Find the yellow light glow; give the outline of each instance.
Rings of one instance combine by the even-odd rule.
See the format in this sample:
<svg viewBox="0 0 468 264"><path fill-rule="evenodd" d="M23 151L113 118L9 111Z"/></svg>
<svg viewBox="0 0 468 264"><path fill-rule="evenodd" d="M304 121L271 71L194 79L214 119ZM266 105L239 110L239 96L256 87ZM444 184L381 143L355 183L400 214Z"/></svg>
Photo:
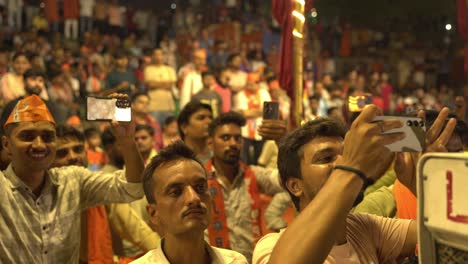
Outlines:
<svg viewBox="0 0 468 264"><path fill-rule="evenodd" d="M298 19L303 23L305 22L305 18L304 15L299 12L295 10L293 12L292 10L292 15Z"/></svg>
<svg viewBox="0 0 468 264"><path fill-rule="evenodd" d="M296 0L296 2L304 6L305 4L305 0Z"/></svg>
<svg viewBox="0 0 468 264"><path fill-rule="evenodd" d="M292 33L293 35L294 36L301 39L303 38L303 34L299 32L295 29L294 29Z"/></svg>

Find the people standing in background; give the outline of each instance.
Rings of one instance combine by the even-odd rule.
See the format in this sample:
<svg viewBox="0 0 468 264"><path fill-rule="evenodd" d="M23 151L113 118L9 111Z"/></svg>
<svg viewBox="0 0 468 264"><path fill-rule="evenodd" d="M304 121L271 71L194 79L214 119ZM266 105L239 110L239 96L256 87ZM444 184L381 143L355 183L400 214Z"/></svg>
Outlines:
<svg viewBox="0 0 468 264"><path fill-rule="evenodd" d="M191 101L183 108L179 115L177 120L180 136L183 141L190 149L196 153L197 157L200 161L205 162L212 157L212 152L210 149L208 142L208 128L213 119L213 114L210 106L196 101Z"/></svg>
<svg viewBox="0 0 468 264"><path fill-rule="evenodd" d="M25 95L24 83L24 79L23 75L30 67L30 61L28 56L24 53L17 53L12 57L13 65L13 71L7 73L3 75L0 81L0 93L3 97L3 101L5 104L14 99L20 96Z"/></svg>
<svg viewBox="0 0 468 264"><path fill-rule="evenodd" d="M78 39L78 20L80 15L79 13L80 9L78 0L63 0L63 6L64 28L64 34L66 39L70 39L74 40Z"/></svg>
<svg viewBox="0 0 468 264"><path fill-rule="evenodd" d="M136 90L137 79L134 72L129 69L129 61L127 53L123 51L115 52L114 59L114 66L113 70L108 73L105 80L106 94L110 94L115 92L122 93L129 95L129 98Z"/></svg>
<svg viewBox="0 0 468 264"><path fill-rule="evenodd" d="M8 21L8 25L12 28L17 31L21 31L22 27L22 22L23 4L23 0L7 0L7 7Z"/></svg>
<svg viewBox="0 0 468 264"><path fill-rule="evenodd" d="M175 69L169 66L164 64L165 53L160 49L154 49L151 58L151 64L145 67L144 72L144 81L149 95L152 100L150 101L149 110L152 116L157 120L159 124L163 124L166 118L174 114L175 108L175 103L173 98L172 89L176 82L176 76Z"/></svg>
<svg viewBox="0 0 468 264"><path fill-rule="evenodd" d="M86 143L86 155L88 167L91 171L98 171L101 167L105 165L106 161L106 158L104 153L100 146L101 144L101 137L99 131L95 128L92 127L85 130L84 132Z"/></svg>
<svg viewBox="0 0 468 264"><path fill-rule="evenodd" d="M270 93L263 89L259 89L258 83L260 79L258 74L250 73L248 75L246 87L235 96L233 109L243 114L243 115L247 120L246 126L242 126L242 135L244 142L242 157L245 162L249 165L256 163L263 147L263 141L257 130L262 122L263 108L264 102L271 101Z"/></svg>
<svg viewBox="0 0 468 264"><path fill-rule="evenodd" d="M216 118L222 111L222 99L220 95L214 90L216 85L216 81L215 77L213 73L208 71L202 72L203 89L192 97L192 101L198 101L204 104L210 105L213 111L213 117Z"/></svg>
<svg viewBox="0 0 468 264"><path fill-rule="evenodd" d="M86 91L88 95L99 95L105 88L105 84L102 79L102 75L103 75L101 67L96 63L93 63L92 68L92 72L91 74L86 81Z"/></svg>
<svg viewBox="0 0 468 264"><path fill-rule="evenodd" d="M247 73L246 73L241 69L242 63L242 58L240 53L234 53L229 56L227 60L227 64L228 66L226 74L227 74L228 78L228 84L232 92L235 94L241 91L246 87L247 81Z"/></svg>
<svg viewBox="0 0 468 264"><path fill-rule="evenodd" d="M101 34L108 31L108 19L107 21L108 15L108 5L106 1L107 0L96 0L94 7L94 24Z"/></svg>
<svg viewBox="0 0 468 264"><path fill-rule="evenodd" d="M83 37L85 32L91 32L91 31L93 27L93 11L95 3L95 0L80 0L79 5L80 3L80 13L79 11L80 17L80 26L79 24L80 30L80 36Z"/></svg>
<svg viewBox="0 0 468 264"><path fill-rule="evenodd" d="M111 34L119 37L123 37L123 29L124 17L122 9L122 6L119 5L119 1L117 0L112 0L110 4L109 3L107 11L108 13L108 23L110 27L110 30Z"/></svg>
<svg viewBox="0 0 468 264"><path fill-rule="evenodd" d="M154 131L153 136L153 140L155 149L158 150L162 149L163 145L162 133L160 124L153 118L151 114L149 114L148 109L150 102L150 98L148 94L144 92L140 92L133 95L131 101L132 99L132 118L137 125L146 125L151 127Z"/></svg>
<svg viewBox="0 0 468 264"><path fill-rule="evenodd" d="M181 139L180 138L180 137L177 124L177 119L173 116L171 116L167 118L163 126L163 147L165 147Z"/></svg>
<svg viewBox="0 0 468 264"><path fill-rule="evenodd" d="M184 66L179 70L178 75L180 86L180 108L182 108L191 100L192 96L198 92L203 89L203 84L202 80L201 73L206 67L206 51L202 49L195 49L192 55L192 61Z"/></svg>

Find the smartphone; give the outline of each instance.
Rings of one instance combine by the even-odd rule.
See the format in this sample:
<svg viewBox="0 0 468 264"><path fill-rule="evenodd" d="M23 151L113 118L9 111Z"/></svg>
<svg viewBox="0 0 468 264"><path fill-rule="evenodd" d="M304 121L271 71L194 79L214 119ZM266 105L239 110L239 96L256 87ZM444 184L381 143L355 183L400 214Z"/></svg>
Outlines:
<svg viewBox="0 0 468 264"><path fill-rule="evenodd" d="M263 109L263 119L272 120L278 120L280 119L279 108L279 103L277 102L264 102Z"/></svg>
<svg viewBox="0 0 468 264"><path fill-rule="evenodd" d="M87 99L86 105L87 121L112 121L131 122L131 103L128 99L114 98L97 97L89 96Z"/></svg>
<svg viewBox="0 0 468 264"><path fill-rule="evenodd" d="M367 105L372 104L372 96L370 95L364 95L362 96L349 96L348 99L348 108L349 112L361 112L364 108Z"/></svg>
<svg viewBox="0 0 468 264"><path fill-rule="evenodd" d="M403 123L403 127L387 131L383 134L389 134L399 132L405 133L405 138L402 140L385 146L391 151L394 152L421 152L424 150L425 146L426 128L425 123L422 119L414 117L385 116L377 116L372 122L376 122L388 119L398 119Z"/></svg>

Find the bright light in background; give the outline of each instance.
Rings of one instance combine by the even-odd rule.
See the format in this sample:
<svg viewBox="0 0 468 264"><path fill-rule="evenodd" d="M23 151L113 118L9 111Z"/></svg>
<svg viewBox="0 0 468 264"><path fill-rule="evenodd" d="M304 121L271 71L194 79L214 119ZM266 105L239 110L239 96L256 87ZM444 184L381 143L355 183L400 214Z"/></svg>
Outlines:
<svg viewBox="0 0 468 264"><path fill-rule="evenodd" d="M301 39L303 38L303 34L302 34L295 29L294 29L292 33L293 35L294 36Z"/></svg>
<svg viewBox="0 0 468 264"><path fill-rule="evenodd" d="M305 5L305 1L303 0L297 0L295 1L304 6Z"/></svg>
<svg viewBox="0 0 468 264"><path fill-rule="evenodd" d="M450 24L446 24L445 27L446 30L449 31L452 29L452 25Z"/></svg>
<svg viewBox="0 0 468 264"><path fill-rule="evenodd" d="M295 10L292 12L292 15L300 20L301 20L302 23L304 23L305 19L304 15L303 15L299 12Z"/></svg>
<svg viewBox="0 0 468 264"><path fill-rule="evenodd" d="M315 18L315 16L316 18L318 14L315 8L314 7L311 11L311 16Z"/></svg>
<svg viewBox="0 0 468 264"><path fill-rule="evenodd" d="M171 5L171 9L175 10L176 8L176 3L172 3Z"/></svg>

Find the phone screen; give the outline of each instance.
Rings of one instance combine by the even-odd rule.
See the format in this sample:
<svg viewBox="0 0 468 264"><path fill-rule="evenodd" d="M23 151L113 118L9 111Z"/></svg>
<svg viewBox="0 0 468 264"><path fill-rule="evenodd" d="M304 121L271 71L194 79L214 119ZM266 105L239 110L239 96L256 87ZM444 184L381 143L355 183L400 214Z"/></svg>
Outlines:
<svg viewBox="0 0 468 264"><path fill-rule="evenodd" d="M372 96L370 95L364 95L362 96L349 96L348 99L348 108L349 112L361 112L367 104L372 104Z"/></svg>
<svg viewBox="0 0 468 264"><path fill-rule="evenodd" d="M279 120L280 118L279 110L279 106L278 102L264 102L263 109L263 119L272 120Z"/></svg>
<svg viewBox="0 0 468 264"><path fill-rule="evenodd" d="M87 97L87 120L92 121L113 121L131 122L131 102L127 99L106 98L92 97Z"/></svg>

